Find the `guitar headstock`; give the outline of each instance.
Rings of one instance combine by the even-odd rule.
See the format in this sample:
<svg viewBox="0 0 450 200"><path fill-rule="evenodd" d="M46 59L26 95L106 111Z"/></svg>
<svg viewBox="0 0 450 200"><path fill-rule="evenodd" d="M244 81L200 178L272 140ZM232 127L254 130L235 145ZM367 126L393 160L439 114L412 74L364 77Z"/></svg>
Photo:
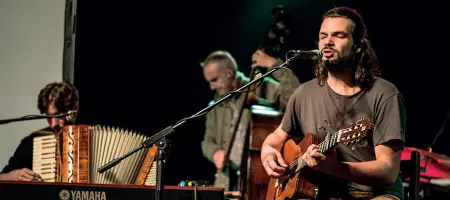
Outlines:
<svg viewBox="0 0 450 200"><path fill-rule="evenodd" d="M358 143L367 135L368 131L373 130L373 126L374 126L370 118L362 118L356 122L352 123L345 128L339 130L338 133L338 143L342 143L345 145Z"/></svg>

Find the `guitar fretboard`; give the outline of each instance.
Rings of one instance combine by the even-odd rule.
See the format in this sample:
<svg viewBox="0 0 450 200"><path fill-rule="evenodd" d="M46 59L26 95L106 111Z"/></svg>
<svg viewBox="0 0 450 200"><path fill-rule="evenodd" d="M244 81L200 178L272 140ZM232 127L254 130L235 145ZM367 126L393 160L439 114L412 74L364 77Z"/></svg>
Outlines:
<svg viewBox="0 0 450 200"><path fill-rule="evenodd" d="M320 154L321 152L322 154L326 152L333 147L338 143L338 138L339 132L334 132L336 133L331 134L326 137L324 141L323 141L318 145L320 150Z"/></svg>
<svg viewBox="0 0 450 200"><path fill-rule="evenodd" d="M320 153L322 153L322 154L326 152L337 144L338 144L338 140L339 132L335 132L335 133L327 135L324 141L323 141L318 145L319 147ZM300 157L298 158L297 158L288 166L291 173L295 173L297 172L305 166L306 166L306 164Z"/></svg>
<svg viewBox="0 0 450 200"><path fill-rule="evenodd" d="M336 146L337 144L342 143L345 145L357 143L361 140L361 138L365 137L368 130L373 130L374 126L370 118L363 118L359 120L354 124L351 124L347 127L340 130L332 134L327 134L324 141L318 144L320 153L324 154L328 151ZM291 175L296 173L304 167L306 166L306 163L299 157L292 162L288 165L288 170Z"/></svg>

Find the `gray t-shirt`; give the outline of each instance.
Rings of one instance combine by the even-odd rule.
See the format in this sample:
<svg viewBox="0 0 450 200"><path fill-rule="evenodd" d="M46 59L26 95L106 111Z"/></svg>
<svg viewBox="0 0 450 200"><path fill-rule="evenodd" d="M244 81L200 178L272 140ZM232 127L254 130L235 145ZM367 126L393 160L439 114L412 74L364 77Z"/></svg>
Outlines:
<svg viewBox="0 0 450 200"><path fill-rule="evenodd" d="M404 143L406 123L406 119L405 108L402 95L394 85L386 80L378 77L374 82L372 87L368 90L362 90L354 95L348 96L339 95L330 88L326 82L323 86L319 85L317 79L310 80L298 87L289 100L286 111L283 118L282 129L290 135L301 137L311 133L322 138L326 136L326 131L332 133L346 127L351 123L363 118L370 118L374 126L373 132L368 132L366 137L367 145L354 148L340 144L336 146L337 154L341 161L356 162L376 160L374 146L384 143L391 140L399 140ZM351 183L349 185L354 185L358 188L373 188ZM333 131L328 128L327 121L333 129ZM398 180L395 184L402 184Z"/></svg>

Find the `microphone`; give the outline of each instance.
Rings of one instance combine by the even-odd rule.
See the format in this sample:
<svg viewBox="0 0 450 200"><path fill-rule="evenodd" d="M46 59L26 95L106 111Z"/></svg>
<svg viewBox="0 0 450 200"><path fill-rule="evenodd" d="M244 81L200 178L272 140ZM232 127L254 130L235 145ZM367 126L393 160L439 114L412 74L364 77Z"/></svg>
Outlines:
<svg viewBox="0 0 450 200"><path fill-rule="evenodd" d="M303 58L308 59L317 60L321 59L323 55L321 51L316 49L316 50L303 51L301 50L289 50L291 51L287 52L295 55L292 57Z"/></svg>
<svg viewBox="0 0 450 200"><path fill-rule="evenodd" d="M41 116L43 117L41 118L63 118L63 117L68 121L73 121L76 117L77 110L76 112L76 110L73 110L69 111L65 113L56 114L50 115L46 115L46 114L38 116L40 115L28 115L31 117L35 117L35 116L39 118ZM27 117L29 116L24 116Z"/></svg>
<svg viewBox="0 0 450 200"><path fill-rule="evenodd" d="M73 110L69 111L66 113L61 114L61 115L65 115L65 118L67 122L74 122L76 118L77 111L76 110Z"/></svg>

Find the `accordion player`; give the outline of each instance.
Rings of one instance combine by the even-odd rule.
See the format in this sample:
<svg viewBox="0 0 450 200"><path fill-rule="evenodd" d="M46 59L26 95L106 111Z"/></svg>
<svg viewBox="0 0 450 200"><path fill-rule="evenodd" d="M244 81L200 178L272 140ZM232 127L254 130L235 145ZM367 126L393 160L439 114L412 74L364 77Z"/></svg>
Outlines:
<svg viewBox="0 0 450 200"><path fill-rule="evenodd" d="M33 153L32 170L40 174L44 182L88 183L93 184L124 184L145 185L152 186L156 185L156 159L157 148L154 144L151 148L143 148L123 160L115 166L100 174L97 169L115 158L119 157L140 146L142 142L148 139L148 136L128 130L106 126L98 125L68 125L63 127L59 134L40 134L33 139Z"/></svg>

